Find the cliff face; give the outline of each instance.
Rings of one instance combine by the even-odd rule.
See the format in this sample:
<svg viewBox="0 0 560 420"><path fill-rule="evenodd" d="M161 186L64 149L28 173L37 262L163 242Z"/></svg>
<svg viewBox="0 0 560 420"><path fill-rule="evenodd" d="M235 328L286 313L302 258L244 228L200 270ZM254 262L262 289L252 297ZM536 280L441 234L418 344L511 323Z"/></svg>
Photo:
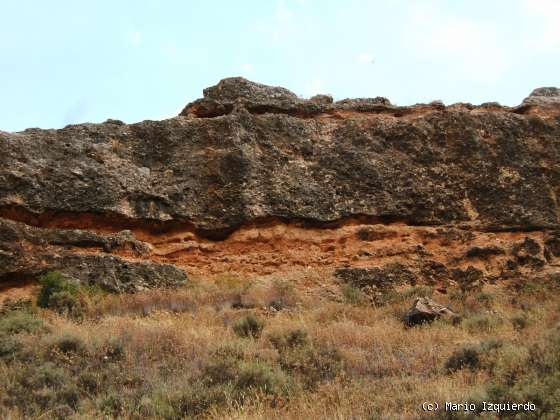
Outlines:
<svg viewBox="0 0 560 420"><path fill-rule="evenodd" d="M334 269L343 265L368 269L403 262L419 281L442 282L457 281L453 270L476 269L482 278L499 278L515 272L549 270L560 250L556 232L559 226L560 150L560 97L557 89L538 89L518 107L511 108L492 103L475 106L460 103L446 107L439 103L399 108L384 98L346 100L333 103L328 95L303 100L288 91L232 77L204 91L204 97L186 106L177 118L128 125L112 119L102 124L71 125L59 130L30 129L17 133L0 132L0 279L30 276L55 268L86 282L96 282L116 290L134 290L142 287L171 286L186 280L186 273L202 274L235 271L258 273L312 266Z"/></svg>

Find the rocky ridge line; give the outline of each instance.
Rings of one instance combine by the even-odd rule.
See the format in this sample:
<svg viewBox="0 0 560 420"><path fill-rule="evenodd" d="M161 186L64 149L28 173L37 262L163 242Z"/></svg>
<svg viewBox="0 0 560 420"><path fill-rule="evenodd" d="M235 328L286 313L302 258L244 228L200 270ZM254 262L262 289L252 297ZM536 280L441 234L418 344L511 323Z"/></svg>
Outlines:
<svg viewBox="0 0 560 420"><path fill-rule="evenodd" d="M520 106L511 108L492 103L480 105L458 104L447 106L437 102L400 108L381 98L334 101L327 94L304 100L284 88L266 86L234 77L205 90L203 98L188 104L177 118L128 125L114 119L101 124L70 125L60 130L29 129L18 133L0 133L0 279L7 280L16 275L35 275L50 268L65 271L85 282L102 283L116 290L175 285L185 280L187 272L201 261L189 257L176 265L159 257L162 244L180 234L189 242L215 249L208 241L223 241L222 253L237 252L227 242L234 233L286 225L287 232L340 230L349 225L396 225L396 230L437 227L446 231L501 232L532 232L555 236L559 223L558 193L560 185L560 96L557 88L538 88ZM34 225L46 240L32 240L24 233ZM362 264L379 265L383 261L374 256ZM500 273L499 264L484 270ZM541 250L545 248L544 239L536 239ZM554 264L554 255L543 264ZM212 265L212 256L203 261ZM57 236L55 244L47 238ZM376 250L361 250L374 255Z"/></svg>

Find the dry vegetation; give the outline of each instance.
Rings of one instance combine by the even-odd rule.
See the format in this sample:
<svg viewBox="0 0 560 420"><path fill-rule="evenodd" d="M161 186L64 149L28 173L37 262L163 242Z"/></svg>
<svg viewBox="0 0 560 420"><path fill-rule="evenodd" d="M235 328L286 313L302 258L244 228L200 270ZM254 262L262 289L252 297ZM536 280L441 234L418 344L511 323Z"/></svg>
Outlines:
<svg viewBox="0 0 560 420"><path fill-rule="evenodd" d="M94 289L74 288L55 276L44 282L39 298L30 303L16 302L5 306L0 316L0 418L76 418L174 419L187 418L289 418L298 419L325 418L428 418L420 408L423 401L533 401L538 409L533 418L560 418L560 378L559 283L513 283L484 286L483 291L459 292L442 295L434 291L434 299L450 305L464 316L459 325L441 321L407 329L399 319L415 296L433 293L425 286L392 293L384 302L374 307L360 291L336 285L320 272L306 272L297 274L246 279L233 275L193 280L187 288L171 291L148 291L131 295L110 295ZM314 291L308 284L324 281L339 292L326 296ZM472 418L461 413L438 418ZM522 413L516 418L532 418L529 413Z"/></svg>

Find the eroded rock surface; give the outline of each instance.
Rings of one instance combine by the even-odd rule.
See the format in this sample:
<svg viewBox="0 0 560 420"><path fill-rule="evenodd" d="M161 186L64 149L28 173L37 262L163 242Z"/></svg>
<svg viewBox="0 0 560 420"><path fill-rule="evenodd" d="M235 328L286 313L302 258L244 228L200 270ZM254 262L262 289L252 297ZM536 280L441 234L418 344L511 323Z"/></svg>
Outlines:
<svg viewBox="0 0 560 420"><path fill-rule="evenodd" d="M421 281L445 285L470 268L480 271L477 282L547 269L558 256L560 164L560 106L556 89L536 89L521 107L510 108L494 103L480 105L458 104L445 107L441 102L400 107L383 98L350 99L335 102L325 95L306 100L283 88L268 86L233 77L203 91L204 97L186 106L180 116L162 121L146 121L129 125L113 119L101 124L71 125L59 130L30 129L16 133L0 132L0 257L4 276L32 273L67 264L89 273L92 263L102 267L103 275L83 274L83 281L118 275L126 285L138 281L140 287L159 286L168 275L174 285L184 273L204 274L236 270L251 273L269 273L289 267L309 267L382 269L389 264L401 264ZM153 264L148 271L134 264ZM79 277L78 269L66 269Z"/></svg>
<svg viewBox="0 0 560 420"><path fill-rule="evenodd" d="M405 315L403 319L404 323L409 326L417 325L432 321L439 318L445 318L457 322L461 317L451 309L438 303L427 297L421 297L415 299L410 309Z"/></svg>

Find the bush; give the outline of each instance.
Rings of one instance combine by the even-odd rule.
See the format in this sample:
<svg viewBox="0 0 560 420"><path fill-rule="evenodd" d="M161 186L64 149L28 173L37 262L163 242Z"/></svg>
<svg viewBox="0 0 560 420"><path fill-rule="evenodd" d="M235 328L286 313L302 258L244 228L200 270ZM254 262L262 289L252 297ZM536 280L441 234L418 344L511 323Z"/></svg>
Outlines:
<svg viewBox="0 0 560 420"><path fill-rule="evenodd" d="M272 395L279 395L287 393L288 389L288 380L284 373L264 362L256 360L257 361L244 361L240 363L237 369L237 376L234 385L234 389L239 392L260 392Z"/></svg>
<svg viewBox="0 0 560 420"><path fill-rule="evenodd" d="M209 410L213 407L224 404L230 399L231 387L227 385L219 385L210 387L200 381L187 387L186 389L182 390L171 397L171 407L173 407L172 414L170 408L160 403L158 409L159 412L166 411L168 418L194 418L198 417Z"/></svg>
<svg viewBox="0 0 560 420"><path fill-rule="evenodd" d="M291 348L308 345L309 343L307 332L300 329L296 329L287 332L283 334L272 334L269 336L269 340L277 350L281 352Z"/></svg>
<svg viewBox="0 0 560 420"><path fill-rule="evenodd" d="M211 355L209 363L205 366L199 380L195 384L181 392L178 409L182 414L197 415L216 405L221 404L228 400L240 403L257 393L275 396L287 395L291 389L291 382L284 372L264 361L258 360L246 360L241 349L231 346L227 346L218 349Z"/></svg>
<svg viewBox="0 0 560 420"><path fill-rule="evenodd" d="M82 340L78 337L70 335L63 335L62 337L58 337L52 344L52 348L56 349L64 354L79 353L83 353L86 351L86 347Z"/></svg>
<svg viewBox="0 0 560 420"><path fill-rule="evenodd" d="M47 410L50 418L68 418L79 405L80 395L78 389L71 381L71 374L49 362L39 366L32 365L18 371L8 386L3 400L6 405L18 407L26 418L37 418Z"/></svg>
<svg viewBox="0 0 560 420"><path fill-rule="evenodd" d="M472 333L483 332L490 332L502 323L502 319L495 315L486 314L482 315L474 315L470 317L463 319L462 326L468 331Z"/></svg>
<svg viewBox="0 0 560 420"><path fill-rule="evenodd" d="M158 390L150 395L146 395L141 398L138 405L137 410L140 418L172 419L181 418L181 414L179 412L180 405L182 405L180 398L173 400L169 394L163 391Z"/></svg>
<svg viewBox="0 0 560 420"><path fill-rule="evenodd" d="M476 300L483 305L488 308L491 307L494 301L494 295L490 293L483 292L479 292L475 297Z"/></svg>
<svg viewBox="0 0 560 420"><path fill-rule="evenodd" d="M25 388L31 390L35 390L47 387L60 388L66 381L66 376L64 370L50 363L45 363L44 365L37 367L34 366L30 367L23 372L19 378L19 383Z"/></svg>
<svg viewBox="0 0 560 420"><path fill-rule="evenodd" d="M99 388L99 382L97 376L91 372L82 372L78 378L78 385L85 391L89 394L94 395L98 392Z"/></svg>
<svg viewBox="0 0 560 420"><path fill-rule="evenodd" d="M480 369L481 365L480 354L480 349L476 347L472 346L468 346L458 350L453 353L445 363L445 369L449 372L453 372L464 368L468 368L472 370Z"/></svg>
<svg viewBox="0 0 560 420"><path fill-rule="evenodd" d="M49 301L49 307L59 313L73 319L82 319L85 314L85 306L82 300L78 296L74 295L67 291L59 291L61 292L56 292L51 295Z"/></svg>
<svg viewBox="0 0 560 420"><path fill-rule="evenodd" d="M124 404L123 400L120 395L113 394L109 394L101 400L99 408L104 413L112 416L117 417L123 412L124 408Z"/></svg>
<svg viewBox="0 0 560 420"><path fill-rule="evenodd" d="M73 295L77 294L78 288L76 284L67 280L60 272L50 272L40 277L39 282L42 286L37 299L38 306L45 308L50 308L50 299L53 294L61 292L67 292Z"/></svg>
<svg viewBox="0 0 560 420"><path fill-rule="evenodd" d="M344 284L342 290L344 297L346 302L353 305L360 305L366 300L363 292L359 288L354 286L350 284Z"/></svg>
<svg viewBox="0 0 560 420"><path fill-rule="evenodd" d="M519 331L524 329L530 324L530 320L527 314L523 312L515 315L510 318L510 320L514 328Z"/></svg>
<svg viewBox="0 0 560 420"><path fill-rule="evenodd" d="M280 363L282 368L299 376L305 387L309 389L315 389L319 382L333 379L339 374L342 369L342 358L338 350L332 346L320 345L309 345L296 346L280 351Z"/></svg>
<svg viewBox="0 0 560 420"><path fill-rule="evenodd" d="M241 349L231 346L226 346L218 349L212 354L209 362L203 370L203 378L208 382L214 384L226 383L234 380L237 374L237 367L244 358L244 355Z"/></svg>
<svg viewBox="0 0 560 420"><path fill-rule="evenodd" d="M102 356L105 360L109 360L113 361L120 360L125 356L125 348L121 338L111 337L102 347Z"/></svg>
<svg viewBox="0 0 560 420"><path fill-rule="evenodd" d="M51 272L38 279L42 287L36 300L39 307L52 309L59 313L70 317L74 319L82 319L85 313L85 305L80 296L80 287L74 282L65 278L61 273L55 272Z"/></svg>
<svg viewBox="0 0 560 420"><path fill-rule="evenodd" d="M0 359L7 359L14 358L23 348L23 346L19 340L14 337L10 336L6 336L0 335Z"/></svg>
<svg viewBox="0 0 560 420"><path fill-rule="evenodd" d="M532 415L536 418L560 418L560 330L556 330L544 340L536 343L527 349L512 346L504 355L506 360L498 360L499 364L492 382L487 386L487 392L492 401L500 402L513 401L532 401L536 406L537 410Z"/></svg>
<svg viewBox="0 0 560 420"><path fill-rule="evenodd" d="M445 369L449 372L451 372L465 368L473 370L481 369L485 367L492 367L494 363L488 359L490 354L494 353L498 349L502 348L502 342L498 340L492 339L483 342L477 345L468 345L455 351L445 363Z"/></svg>
<svg viewBox="0 0 560 420"><path fill-rule="evenodd" d="M260 335L264 327L264 322L254 316L255 315L250 314L236 322L233 327L234 331L238 336L246 338L258 338Z"/></svg>
<svg viewBox="0 0 560 420"><path fill-rule="evenodd" d="M5 335L18 334L22 332L35 333L46 331L42 321L36 318L31 314L27 312L14 311L0 317L0 334Z"/></svg>

